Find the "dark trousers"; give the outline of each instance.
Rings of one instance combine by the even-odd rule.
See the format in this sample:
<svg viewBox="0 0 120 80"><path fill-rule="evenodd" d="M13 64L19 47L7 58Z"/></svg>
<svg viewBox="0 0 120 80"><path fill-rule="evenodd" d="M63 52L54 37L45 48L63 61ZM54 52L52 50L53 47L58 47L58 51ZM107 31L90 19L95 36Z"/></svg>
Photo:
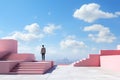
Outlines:
<svg viewBox="0 0 120 80"><path fill-rule="evenodd" d="M42 53L42 60L45 60L45 53Z"/></svg>

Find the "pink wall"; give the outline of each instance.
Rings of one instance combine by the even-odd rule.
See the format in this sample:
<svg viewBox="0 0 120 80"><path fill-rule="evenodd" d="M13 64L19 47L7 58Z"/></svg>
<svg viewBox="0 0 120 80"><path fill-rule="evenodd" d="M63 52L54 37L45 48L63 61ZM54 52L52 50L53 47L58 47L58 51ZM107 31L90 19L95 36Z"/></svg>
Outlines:
<svg viewBox="0 0 120 80"><path fill-rule="evenodd" d="M0 52L3 51L7 51L11 53L17 53L17 41L12 39L0 39Z"/></svg>
<svg viewBox="0 0 120 80"><path fill-rule="evenodd" d="M100 56L101 67L104 69L115 71L119 72L120 70L120 55L110 55L106 56Z"/></svg>

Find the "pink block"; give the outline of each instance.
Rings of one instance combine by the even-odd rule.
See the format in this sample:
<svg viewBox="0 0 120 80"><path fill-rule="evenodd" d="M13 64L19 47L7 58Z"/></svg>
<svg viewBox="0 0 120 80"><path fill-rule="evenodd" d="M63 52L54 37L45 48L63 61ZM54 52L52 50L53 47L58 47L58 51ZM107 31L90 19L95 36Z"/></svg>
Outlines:
<svg viewBox="0 0 120 80"><path fill-rule="evenodd" d="M120 55L120 50L101 50L101 55Z"/></svg>
<svg viewBox="0 0 120 80"><path fill-rule="evenodd" d="M14 60L17 61L15 60L20 61L35 61L35 57L34 54L26 53L22 53L20 54L11 54L7 56L6 56L5 60Z"/></svg>
<svg viewBox="0 0 120 80"><path fill-rule="evenodd" d="M16 66L18 62L14 61L0 61L0 73L9 73L12 68L15 67L15 64Z"/></svg>
<svg viewBox="0 0 120 80"><path fill-rule="evenodd" d="M2 51L6 51L10 53L17 53L17 41L12 39L0 39L0 53Z"/></svg>

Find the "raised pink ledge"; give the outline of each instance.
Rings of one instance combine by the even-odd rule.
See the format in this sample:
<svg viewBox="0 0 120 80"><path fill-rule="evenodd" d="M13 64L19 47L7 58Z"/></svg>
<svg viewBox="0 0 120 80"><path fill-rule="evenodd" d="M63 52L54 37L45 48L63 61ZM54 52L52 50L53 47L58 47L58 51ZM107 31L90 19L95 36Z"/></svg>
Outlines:
<svg viewBox="0 0 120 80"><path fill-rule="evenodd" d="M6 61L10 60L17 61L15 60L20 61L35 61L35 57L34 54L28 53L21 53L19 54L11 54L7 56L6 56L4 60L8 60Z"/></svg>
<svg viewBox="0 0 120 80"><path fill-rule="evenodd" d="M101 50L101 56L104 55L120 55L120 50Z"/></svg>

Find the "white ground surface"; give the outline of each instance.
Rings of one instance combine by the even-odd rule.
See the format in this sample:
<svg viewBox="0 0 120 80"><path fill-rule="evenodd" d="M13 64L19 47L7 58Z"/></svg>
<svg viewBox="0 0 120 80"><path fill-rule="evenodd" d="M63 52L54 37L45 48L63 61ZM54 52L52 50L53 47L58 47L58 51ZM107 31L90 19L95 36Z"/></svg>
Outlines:
<svg viewBox="0 0 120 80"><path fill-rule="evenodd" d="M120 73L117 73L101 69L102 68L94 67L81 67L65 66L58 66L51 72L47 73L43 75L0 75L0 80L120 80Z"/></svg>

